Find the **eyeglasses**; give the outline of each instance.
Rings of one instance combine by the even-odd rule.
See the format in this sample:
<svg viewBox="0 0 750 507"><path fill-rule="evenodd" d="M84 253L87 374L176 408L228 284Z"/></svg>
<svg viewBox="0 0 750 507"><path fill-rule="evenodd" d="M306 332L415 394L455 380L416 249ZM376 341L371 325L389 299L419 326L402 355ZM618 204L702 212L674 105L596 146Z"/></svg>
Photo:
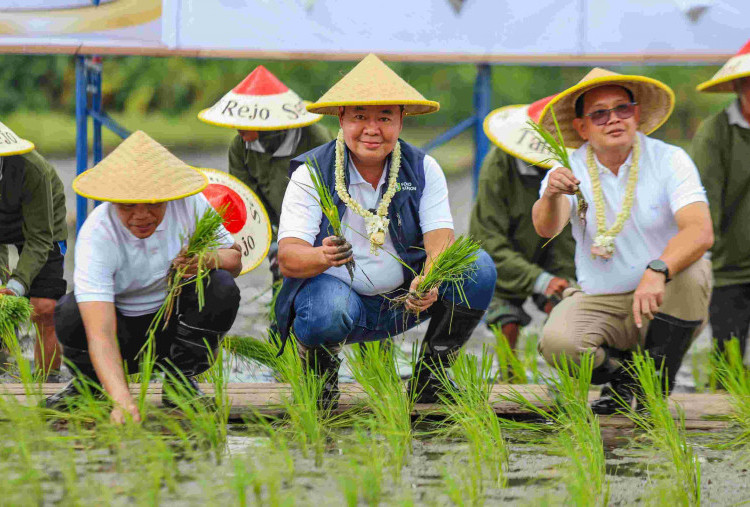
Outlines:
<svg viewBox="0 0 750 507"><path fill-rule="evenodd" d="M639 103L635 102L628 102L630 103L621 104L609 109L600 109L584 115L590 118L593 124L599 126L606 124L609 121L611 113L614 112L619 119L627 119L633 116L635 112L635 106Z"/></svg>

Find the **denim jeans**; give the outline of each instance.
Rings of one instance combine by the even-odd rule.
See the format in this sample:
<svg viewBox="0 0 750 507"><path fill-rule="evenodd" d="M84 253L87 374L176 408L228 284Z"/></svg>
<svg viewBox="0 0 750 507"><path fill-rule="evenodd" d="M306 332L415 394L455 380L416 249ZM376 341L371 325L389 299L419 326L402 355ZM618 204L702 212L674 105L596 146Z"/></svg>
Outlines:
<svg viewBox="0 0 750 507"><path fill-rule="evenodd" d="M397 335L419 324L416 316L405 310L404 306L395 307L389 299L395 297L398 293L370 296L361 295L352 290L348 284L333 276L321 274L308 280L299 291L294 301L294 313L293 328L297 339L307 346L342 343L355 343L379 340ZM451 284L444 284L439 290L439 299L474 309L487 310L493 294L496 278L496 272L493 260L482 249L476 262L476 271L462 283L462 287L466 300L462 301L458 291ZM439 305L434 304L428 311L421 314L420 321L429 318Z"/></svg>

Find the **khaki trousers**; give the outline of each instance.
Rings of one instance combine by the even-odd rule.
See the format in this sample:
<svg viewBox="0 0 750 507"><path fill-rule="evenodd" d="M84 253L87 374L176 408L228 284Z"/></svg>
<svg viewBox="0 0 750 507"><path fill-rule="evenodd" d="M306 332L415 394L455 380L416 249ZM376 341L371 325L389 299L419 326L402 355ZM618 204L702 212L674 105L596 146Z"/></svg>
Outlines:
<svg viewBox="0 0 750 507"><path fill-rule="evenodd" d="M592 353L595 357L594 366L600 366L606 357L602 346L623 350L631 350L644 345L648 326L646 320L640 330L636 327L632 312L633 292L607 295L589 295L576 288L567 288L563 295L563 299L553 310L543 329L539 347L540 352L549 364L554 364L554 358L564 354L577 363L583 353ZM665 294L659 312L684 320L702 320L703 324L697 329L693 337L695 339L708 322L708 310L712 285L711 262L702 258L677 275L666 285Z"/></svg>

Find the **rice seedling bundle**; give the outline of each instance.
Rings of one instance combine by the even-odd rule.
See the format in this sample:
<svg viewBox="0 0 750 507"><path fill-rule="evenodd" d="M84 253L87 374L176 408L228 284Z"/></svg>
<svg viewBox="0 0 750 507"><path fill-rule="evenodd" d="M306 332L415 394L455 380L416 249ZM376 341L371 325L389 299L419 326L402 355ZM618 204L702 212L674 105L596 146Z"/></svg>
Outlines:
<svg viewBox="0 0 750 507"><path fill-rule="evenodd" d="M16 331L18 327L29 322L33 315L33 308L27 298L7 295L0 295L0 339L11 355L16 361L18 367L20 379L23 383L27 394L31 394L33 377L31 367L28 360L23 357L22 350L17 338Z"/></svg>

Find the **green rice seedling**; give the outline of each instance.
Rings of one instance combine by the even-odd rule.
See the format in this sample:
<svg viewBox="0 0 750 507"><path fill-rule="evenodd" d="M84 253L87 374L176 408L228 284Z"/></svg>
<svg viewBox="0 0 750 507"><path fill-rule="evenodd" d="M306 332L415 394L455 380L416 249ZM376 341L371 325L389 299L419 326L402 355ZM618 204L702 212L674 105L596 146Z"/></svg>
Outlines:
<svg viewBox="0 0 750 507"><path fill-rule="evenodd" d="M384 490L384 478L389 459L386 457L390 451L386 442L373 434L369 420L365 420L356 425L347 445L341 450L346 458L341 469L336 469L340 489L347 505L356 506L362 503L370 505L378 505L383 502Z"/></svg>
<svg viewBox="0 0 750 507"><path fill-rule="evenodd" d="M5 295L0 295L0 337L2 343L16 362L18 370L19 377L24 386L27 396L32 396L35 391L33 385L34 381L32 368L27 360L23 357L22 350L17 338L16 331L20 325L28 324L31 320L33 313L33 308L27 298Z"/></svg>
<svg viewBox="0 0 750 507"><path fill-rule="evenodd" d="M220 245L221 236L220 235L226 209L214 210L210 205L200 217L196 216L195 229L181 253L184 257L197 259L197 272L195 276L185 279L188 267L184 266L177 268L171 267L167 275L167 295L162 305L155 315L149 329L153 333L161 324L165 330L168 324L176 301L184 287L194 284L198 297L198 304L201 309L205 303L204 286L209 275L208 262L215 255L215 251Z"/></svg>
<svg viewBox="0 0 750 507"><path fill-rule="evenodd" d="M510 344L499 326L494 325L490 327L495 337L495 353L498 361L499 373L499 379L511 384L526 384L528 380L526 373L525 365L519 359L515 351L511 349Z"/></svg>
<svg viewBox="0 0 750 507"><path fill-rule="evenodd" d="M259 363L274 369L278 367L278 360L277 356L278 346L274 343L267 340L262 340L249 336L241 336L231 335L224 338L224 342L226 346L226 350L230 353L245 361Z"/></svg>
<svg viewBox="0 0 750 507"><path fill-rule="evenodd" d="M664 476L677 486L674 490L679 493L678 501L685 505L701 505L701 466L696 452L688 442L685 427L684 412L678 405L677 410L677 422L673 418L669 408L669 402L663 391L661 376L656 370L654 360L647 354L635 353L632 362L632 372L637 379L640 389L638 399L644 410L631 411L626 414L638 427L644 431L650 446L660 454L669 457Z"/></svg>
<svg viewBox="0 0 750 507"><path fill-rule="evenodd" d="M527 373L527 380L530 380L534 384L539 383L542 378L539 369L538 362L539 358L538 347L538 334L525 332L520 335L522 340L523 348L523 364L526 372L531 372L530 379Z"/></svg>
<svg viewBox="0 0 750 507"><path fill-rule="evenodd" d="M505 474L509 463L509 453L500 422L491 403L490 398L496 375L491 375L493 356L484 346L481 357L461 352L451 368L455 384L450 379L445 371L437 372L445 391L441 398L444 404L448 423L461 429L460 434L469 444L469 464L467 472L472 476L463 479L470 480L472 486L484 490L484 477L489 476L492 486L499 488L505 487L507 482Z"/></svg>
<svg viewBox="0 0 750 507"><path fill-rule="evenodd" d="M691 351L691 371L693 379L693 383L696 391L700 393L706 391L707 385L710 391L715 390L715 384L713 389L711 389L711 379L714 375L711 373L713 370L713 365L709 351L698 349L697 345L694 344Z"/></svg>
<svg viewBox="0 0 750 507"><path fill-rule="evenodd" d="M444 467L442 471L442 475L445 492L452 503L460 507L467 506L471 507L484 505L484 489L481 480L481 475L476 473L476 471L471 469L471 464L456 457L452 465Z"/></svg>
<svg viewBox="0 0 750 507"><path fill-rule="evenodd" d="M349 349L347 356L349 367L354 377L366 394L363 404L373 416L370 426L372 432L384 438L391 458L390 462L395 480L399 478L402 469L412 451L412 436L411 415L414 403L414 397L403 384L398 373L395 347L387 345L386 340L360 344L357 348Z"/></svg>
<svg viewBox="0 0 750 507"><path fill-rule="evenodd" d="M715 373L716 379L725 387L728 392L732 409L731 420L740 429L740 434L731 442L732 446L740 445L745 446L750 444L750 373L743 363L742 355L739 342L735 337L725 344L724 353L716 349L711 356L712 369Z"/></svg>

